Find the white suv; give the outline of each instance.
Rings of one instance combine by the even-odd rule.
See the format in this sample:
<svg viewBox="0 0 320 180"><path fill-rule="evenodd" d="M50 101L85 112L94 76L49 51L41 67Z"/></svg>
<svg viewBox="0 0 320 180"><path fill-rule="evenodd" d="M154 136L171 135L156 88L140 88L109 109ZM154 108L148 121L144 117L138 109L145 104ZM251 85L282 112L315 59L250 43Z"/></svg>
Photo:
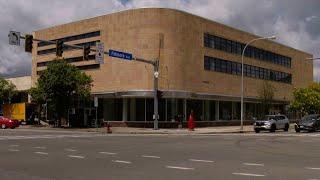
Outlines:
<svg viewBox="0 0 320 180"><path fill-rule="evenodd" d="M289 127L289 122L288 118L284 115L268 115L262 120L256 120L254 124L254 129L256 133L258 133L262 130L269 130L270 132L274 132L279 129L283 129L284 131L288 131Z"/></svg>

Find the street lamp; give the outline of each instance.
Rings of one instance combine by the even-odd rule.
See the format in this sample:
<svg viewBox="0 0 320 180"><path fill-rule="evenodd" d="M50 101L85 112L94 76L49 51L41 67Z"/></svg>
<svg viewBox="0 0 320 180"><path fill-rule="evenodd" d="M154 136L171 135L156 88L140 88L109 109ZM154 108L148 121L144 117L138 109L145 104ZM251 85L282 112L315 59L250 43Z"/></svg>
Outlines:
<svg viewBox="0 0 320 180"><path fill-rule="evenodd" d="M244 91L244 82L243 84L244 80L244 54L246 49L249 45L250 44L254 42L259 40L270 39L276 39L276 36L272 36L268 37L262 37L254 39L253 39L246 44L242 52L242 56L241 57L242 60L241 65L242 63L241 68L241 126L240 130L242 133L243 129L243 107Z"/></svg>
<svg viewBox="0 0 320 180"><path fill-rule="evenodd" d="M306 58L306 60L320 60L320 57L316 57L318 58Z"/></svg>

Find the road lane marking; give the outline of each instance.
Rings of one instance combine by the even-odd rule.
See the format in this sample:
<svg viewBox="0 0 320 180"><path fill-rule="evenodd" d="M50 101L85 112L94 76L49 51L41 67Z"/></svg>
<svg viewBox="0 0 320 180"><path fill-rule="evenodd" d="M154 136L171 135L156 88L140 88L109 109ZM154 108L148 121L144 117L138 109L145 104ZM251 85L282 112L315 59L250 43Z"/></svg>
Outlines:
<svg viewBox="0 0 320 180"><path fill-rule="evenodd" d="M21 151L17 149L8 149L8 151L15 152Z"/></svg>
<svg viewBox="0 0 320 180"><path fill-rule="evenodd" d="M194 170L194 168L183 167L173 166L166 166L166 168L173 169L186 170Z"/></svg>
<svg viewBox="0 0 320 180"><path fill-rule="evenodd" d="M78 150L72 149L65 149L65 151L74 152Z"/></svg>
<svg viewBox="0 0 320 180"><path fill-rule="evenodd" d="M152 158L157 159L161 158L159 156L155 156L145 155L140 156L146 158Z"/></svg>
<svg viewBox="0 0 320 180"><path fill-rule="evenodd" d="M19 145L10 145L10 147L19 147Z"/></svg>
<svg viewBox="0 0 320 180"><path fill-rule="evenodd" d="M263 177L266 175L258 174L244 173L231 173L234 175L248 176L257 177Z"/></svg>
<svg viewBox="0 0 320 180"><path fill-rule="evenodd" d="M189 161L198 162L212 163L215 161L207 160L193 159L189 159Z"/></svg>
<svg viewBox="0 0 320 180"><path fill-rule="evenodd" d="M68 155L68 157L73 158L84 159L86 157L82 156L70 155Z"/></svg>
<svg viewBox="0 0 320 180"><path fill-rule="evenodd" d="M34 152L35 154L48 155L48 153L44 152Z"/></svg>
<svg viewBox="0 0 320 180"><path fill-rule="evenodd" d="M118 160L114 160L112 161L118 163L131 164L133 162L127 161Z"/></svg>
<svg viewBox="0 0 320 180"><path fill-rule="evenodd" d="M252 163L243 163L243 165L252 166L264 166L264 164Z"/></svg>
<svg viewBox="0 0 320 180"><path fill-rule="evenodd" d="M117 153L109 152L98 152L101 154L114 155L118 154Z"/></svg>
<svg viewBox="0 0 320 180"><path fill-rule="evenodd" d="M305 167L305 169L314 170L320 170L320 168L318 167Z"/></svg>
<svg viewBox="0 0 320 180"><path fill-rule="evenodd" d="M39 147L41 146L37 147L33 147L33 148L38 149L46 149L46 147L41 147L43 146Z"/></svg>

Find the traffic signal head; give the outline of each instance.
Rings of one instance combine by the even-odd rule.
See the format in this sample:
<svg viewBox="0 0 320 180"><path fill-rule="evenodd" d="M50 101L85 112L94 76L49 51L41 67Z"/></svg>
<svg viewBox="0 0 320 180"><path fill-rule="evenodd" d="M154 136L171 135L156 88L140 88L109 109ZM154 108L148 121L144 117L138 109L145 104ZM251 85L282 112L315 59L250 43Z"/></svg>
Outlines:
<svg viewBox="0 0 320 180"><path fill-rule="evenodd" d="M83 59L85 60L89 60L90 48L90 46L84 46L83 49Z"/></svg>
<svg viewBox="0 0 320 180"><path fill-rule="evenodd" d="M163 91L157 90L157 98L160 99L163 97Z"/></svg>
<svg viewBox="0 0 320 180"><path fill-rule="evenodd" d="M25 52L29 52L32 53L33 38L33 36L31 35L27 35L29 34L25 35Z"/></svg>
<svg viewBox="0 0 320 180"><path fill-rule="evenodd" d="M62 57L63 51L63 41L59 40L57 40L56 43L56 56L61 57Z"/></svg>

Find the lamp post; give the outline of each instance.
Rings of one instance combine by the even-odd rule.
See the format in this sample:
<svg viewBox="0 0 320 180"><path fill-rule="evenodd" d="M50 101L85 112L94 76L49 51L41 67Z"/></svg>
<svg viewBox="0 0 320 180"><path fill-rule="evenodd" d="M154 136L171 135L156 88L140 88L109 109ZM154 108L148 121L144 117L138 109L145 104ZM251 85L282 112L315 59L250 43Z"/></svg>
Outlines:
<svg viewBox="0 0 320 180"><path fill-rule="evenodd" d="M316 57L318 58L306 58L306 60L320 60L320 57Z"/></svg>
<svg viewBox="0 0 320 180"><path fill-rule="evenodd" d="M243 113L243 107L244 91L244 54L246 49L249 45L250 44L254 42L259 40L270 39L276 39L276 37L275 36L272 36L268 37L262 37L250 40L245 46L242 52L241 59L241 118L240 116L241 120L241 126L240 130L242 133L243 129L243 117L244 119L243 115L244 111Z"/></svg>

